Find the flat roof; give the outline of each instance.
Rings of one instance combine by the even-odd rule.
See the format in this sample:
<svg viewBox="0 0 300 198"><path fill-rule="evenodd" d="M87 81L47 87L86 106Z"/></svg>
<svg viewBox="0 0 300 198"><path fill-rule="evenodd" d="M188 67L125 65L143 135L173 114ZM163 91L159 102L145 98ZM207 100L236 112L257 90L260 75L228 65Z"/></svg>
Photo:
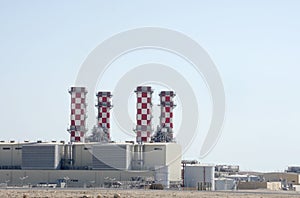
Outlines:
<svg viewBox="0 0 300 198"><path fill-rule="evenodd" d="M215 167L215 165L213 164L187 164L186 167Z"/></svg>

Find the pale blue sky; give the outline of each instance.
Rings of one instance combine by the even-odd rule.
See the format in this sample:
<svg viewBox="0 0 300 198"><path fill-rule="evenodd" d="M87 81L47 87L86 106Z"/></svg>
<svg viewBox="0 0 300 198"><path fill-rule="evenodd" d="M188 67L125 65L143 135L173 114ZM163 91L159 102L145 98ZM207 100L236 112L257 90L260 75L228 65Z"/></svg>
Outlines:
<svg viewBox="0 0 300 198"><path fill-rule="evenodd" d="M227 103L226 119L222 135L213 151L201 161L206 162L239 164L243 170L282 170L291 164L300 164L300 160L297 156L300 151L299 141L300 137L300 94L299 90L300 80L299 76L300 70L300 0L280 0L193 1L74 1L2 1L0 3L0 89L2 93L0 99L0 132L2 140L33 140L70 139L66 131L69 121L69 108L70 98L67 90L74 83L81 64L92 50L104 40L117 33L134 28L149 26L167 28L182 32L198 42L209 54L217 66L222 77L225 88ZM193 144L190 150L184 155L188 158L197 158L199 149L197 144ZM149 60L149 56L145 55L145 60ZM209 107L203 110L209 111ZM139 57L140 63L143 58Z"/></svg>

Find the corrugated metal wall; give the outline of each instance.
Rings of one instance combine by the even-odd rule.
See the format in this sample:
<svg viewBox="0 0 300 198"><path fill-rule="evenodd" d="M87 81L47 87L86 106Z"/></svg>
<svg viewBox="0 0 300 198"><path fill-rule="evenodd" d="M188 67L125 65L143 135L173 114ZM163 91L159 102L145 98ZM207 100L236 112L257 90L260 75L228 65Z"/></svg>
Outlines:
<svg viewBox="0 0 300 198"><path fill-rule="evenodd" d="M22 153L22 169L58 169L60 165L61 158L59 150L59 145L38 145L34 144L36 145L29 145L23 146Z"/></svg>
<svg viewBox="0 0 300 198"><path fill-rule="evenodd" d="M105 144L101 145L94 145L93 148L93 169L112 170L126 170L130 169L131 163L131 158L130 145L126 145L108 144Z"/></svg>

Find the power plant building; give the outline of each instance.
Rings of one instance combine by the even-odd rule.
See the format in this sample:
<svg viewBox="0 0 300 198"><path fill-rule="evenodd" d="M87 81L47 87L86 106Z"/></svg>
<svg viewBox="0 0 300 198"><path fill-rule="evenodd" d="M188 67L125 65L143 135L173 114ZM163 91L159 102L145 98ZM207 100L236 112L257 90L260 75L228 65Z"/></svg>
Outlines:
<svg viewBox="0 0 300 198"><path fill-rule="evenodd" d="M118 143L111 141L110 116L110 111L112 107L111 101L112 95L110 91L101 91L97 92L97 121L96 125L100 135L97 141L89 142L85 142L86 130L86 97L87 91L85 87L71 87L69 92L71 96L71 107L70 126L68 130L70 134L70 142L66 143L62 141L41 142L43 141L17 143L13 141L9 142L0 141L0 182L9 181L8 185L17 185L20 183L19 178L26 178L27 182L36 185L41 182L56 182L64 180L69 180L69 186L79 187L87 183L88 180L94 181L96 186L102 186L107 182L104 178L116 178L121 181L129 181L135 177L152 178L155 182L162 183L165 187L169 187L171 183L181 182L181 146L173 141L173 114L172 110L174 106L173 101L174 92L170 91L164 91L160 93L161 100L161 104L160 130L168 132L166 138L159 138L153 141L151 120L152 118L152 95L153 91L150 86L138 86L135 91L137 96L137 103L136 126L134 130L136 133L136 142L130 141Z"/></svg>
<svg viewBox="0 0 300 198"><path fill-rule="evenodd" d="M27 174L29 170L36 170L36 172L31 172L33 176L37 172L43 172L51 170L64 170L67 174L69 170L72 174L74 170L91 171L109 172L113 174L127 171L126 175L130 176L130 172L146 174L153 177L157 177L157 181L163 182L167 186L169 186L170 182L176 182L180 181L181 173L181 146L175 143L146 143L142 145L138 144L124 143L109 143L105 144L97 143L78 143L68 144L49 142L33 142L29 143L19 143L18 147L12 146L15 148L21 148L17 150L19 154L15 156L16 150L0 150L1 161L3 164L2 169L9 169L22 170ZM8 148L13 143L4 143L1 148ZM135 148L139 147L142 146L142 149L138 154ZM138 166L134 166L137 160L140 162ZM33 180L31 183L36 184ZM68 177L72 176L70 173ZM165 177L164 181L161 180ZM12 163L4 163L8 162ZM43 181L35 181L39 182Z"/></svg>

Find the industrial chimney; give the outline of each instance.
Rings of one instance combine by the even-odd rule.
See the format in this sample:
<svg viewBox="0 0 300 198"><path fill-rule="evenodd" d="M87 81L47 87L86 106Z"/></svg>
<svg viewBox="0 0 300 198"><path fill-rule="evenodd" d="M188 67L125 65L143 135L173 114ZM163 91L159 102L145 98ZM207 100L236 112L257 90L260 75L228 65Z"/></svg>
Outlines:
<svg viewBox="0 0 300 198"><path fill-rule="evenodd" d="M84 137L87 130L86 127L86 105L87 107L86 100L86 96L87 92L85 87L71 87L70 91L69 92L71 96L71 122L70 127L68 130L70 133L70 141L73 142L84 142Z"/></svg>
<svg viewBox="0 0 300 198"><path fill-rule="evenodd" d="M98 109L98 115L97 117L98 121L98 125L97 132L99 135L99 137L97 139L98 142L109 142L110 140L110 111L112 107L111 102L111 96L112 98L111 92L107 92L101 91L97 93L97 102L96 106Z"/></svg>
<svg viewBox="0 0 300 198"><path fill-rule="evenodd" d="M173 110L176 106L173 101L175 94L173 91L161 91L159 95L160 97L160 106L161 108L160 123L155 134L151 139L155 142L172 142L174 141L173 132Z"/></svg>
<svg viewBox="0 0 300 198"><path fill-rule="evenodd" d="M152 116L152 95L153 91L150 86L138 86L135 91L136 93L137 98L136 109L137 109L136 120L137 123L135 131L136 131L136 141L139 143L145 142L149 142L151 138L152 128L151 122Z"/></svg>

